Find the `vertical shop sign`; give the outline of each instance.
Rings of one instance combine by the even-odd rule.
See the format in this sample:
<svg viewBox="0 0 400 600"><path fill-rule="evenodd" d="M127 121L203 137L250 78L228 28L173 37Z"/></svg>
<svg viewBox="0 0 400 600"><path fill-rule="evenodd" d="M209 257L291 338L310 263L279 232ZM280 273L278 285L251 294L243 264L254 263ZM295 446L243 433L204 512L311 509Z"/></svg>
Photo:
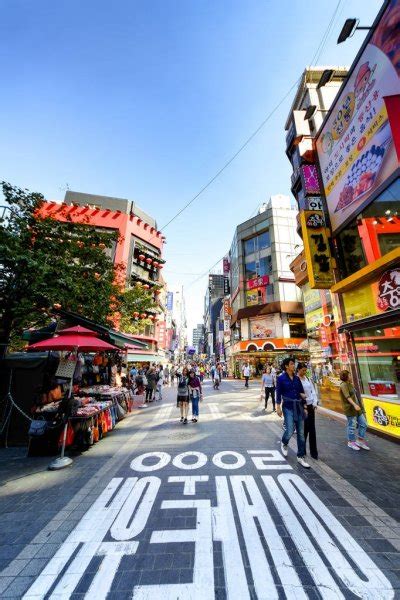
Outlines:
<svg viewBox="0 0 400 600"><path fill-rule="evenodd" d="M328 289L334 284L333 271L333 260L331 254L329 243L329 231L325 224L324 216L322 211L301 211L300 216L305 253L308 269L310 289Z"/></svg>
<svg viewBox="0 0 400 600"><path fill-rule="evenodd" d="M301 177L303 188L307 194L319 194L321 193L316 165L302 165L300 169Z"/></svg>
<svg viewBox="0 0 400 600"><path fill-rule="evenodd" d="M223 260L223 273L224 275L228 275L230 272L230 264L229 259L228 257L224 257Z"/></svg>
<svg viewBox="0 0 400 600"><path fill-rule="evenodd" d="M224 309L224 319L230 319L231 317L231 309L230 300L228 299L224 299L223 305Z"/></svg>
<svg viewBox="0 0 400 600"><path fill-rule="evenodd" d="M224 279L224 295L226 296L230 294L230 288L229 277L225 276Z"/></svg>
<svg viewBox="0 0 400 600"><path fill-rule="evenodd" d="M169 292L167 293L167 297L166 306L167 310L172 311L173 309L173 292Z"/></svg>

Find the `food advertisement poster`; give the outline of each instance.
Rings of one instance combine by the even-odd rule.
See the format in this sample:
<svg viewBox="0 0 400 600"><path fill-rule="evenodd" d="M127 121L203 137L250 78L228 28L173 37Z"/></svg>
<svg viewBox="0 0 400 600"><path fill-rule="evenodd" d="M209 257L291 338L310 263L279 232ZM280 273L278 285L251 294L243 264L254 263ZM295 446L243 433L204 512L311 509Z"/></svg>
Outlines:
<svg viewBox="0 0 400 600"><path fill-rule="evenodd" d="M250 321L250 335L251 339L261 339L274 337L276 336L275 325L275 321L273 317L262 317Z"/></svg>
<svg viewBox="0 0 400 600"><path fill-rule="evenodd" d="M246 291L246 305L248 306L252 306L256 305L263 304L267 301L266 300L265 288L258 288Z"/></svg>
<svg viewBox="0 0 400 600"><path fill-rule="evenodd" d="M387 114L384 97L400 94L400 0L392 0L388 6L337 101L317 140L317 150L330 219L333 233L357 211L357 210L371 195L395 170L399 166Z"/></svg>

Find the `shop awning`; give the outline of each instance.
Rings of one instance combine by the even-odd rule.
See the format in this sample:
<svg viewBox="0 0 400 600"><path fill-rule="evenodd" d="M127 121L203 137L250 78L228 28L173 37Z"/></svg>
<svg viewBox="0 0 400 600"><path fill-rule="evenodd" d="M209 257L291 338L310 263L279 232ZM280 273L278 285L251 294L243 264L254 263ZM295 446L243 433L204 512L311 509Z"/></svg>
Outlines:
<svg viewBox="0 0 400 600"><path fill-rule="evenodd" d="M400 321L400 308L383 313L346 323L338 327L338 332L340 333L351 332L366 329L373 327L383 326L388 325L393 323L397 325Z"/></svg>
<svg viewBox="0 0 400 600"><path fill-rule="evenodd" d="M163 358L164 357L158 356L160 355L150 353L150 354L143 353L141 354L135 353L131 351L128 351L127 356L127 361L130 362L151 362L158 363L162 362Z"/></svg>
<svg viewBox="0 0 400 600"><path fill-rule="evenodd" d="M149 347L147 343L134 337L104 326L79 314L73 312L65 311L61 309L54 309L52 313L60 317L69 325L80 325L94 331L106 341L123 349L127 344L136 346L145 350ZM30 341L38 341L34 331L25 331L23 339ZM44 337L43 334L40 339L46 339L52 336L54 332L54 330ZM43 333L43 329L39 331Z"/></svg>

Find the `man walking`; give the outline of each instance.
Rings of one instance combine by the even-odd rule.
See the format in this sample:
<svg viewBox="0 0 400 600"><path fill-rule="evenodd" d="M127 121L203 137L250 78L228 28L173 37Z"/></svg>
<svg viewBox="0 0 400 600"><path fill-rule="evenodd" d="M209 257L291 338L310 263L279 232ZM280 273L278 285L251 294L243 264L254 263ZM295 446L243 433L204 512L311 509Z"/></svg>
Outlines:
<svg viewBox="0 0 400 600"><path fill-rule="evenodd" d="M276 397L277 413L281 418L283 412L284 424L284 431L281 442L281 448L282 454L286 457L288 453L287 447L296 425L297 439L297 461L305 468L310 468L310 465L306 462L305 457L304 417L307 418L306 398L301 380L295 373L295 364L294 360L290 358L285 358L282 363L283 372L277 379Z"/></svg>
<svg viewBox="0 0 400 600"><path fill-rule="evenodd" d="M248 362L243 368L243 375L245 379L245 387L247 388L249 387L250 369Z"/></svg>

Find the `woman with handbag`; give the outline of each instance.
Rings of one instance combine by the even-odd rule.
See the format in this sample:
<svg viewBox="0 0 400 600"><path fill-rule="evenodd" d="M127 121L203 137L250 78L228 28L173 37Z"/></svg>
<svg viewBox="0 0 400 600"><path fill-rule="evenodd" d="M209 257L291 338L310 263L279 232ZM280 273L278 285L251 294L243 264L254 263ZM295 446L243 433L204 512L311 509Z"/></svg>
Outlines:
<svg viewBox="0 0 400 600"><path fill-rule="evenodd" d="M201 383L199 378L196 374L194 370L189 371L189 390L190 398L192 405L192 422L196 423L198 421L199 413L199 403L202 399L203 396Z"/></svg>
<svg viewBox="0 0 400 600"><path fill-rule="evenodd" d="M189 373L187 368L185 367L182 372L180 376L178 381L177 404L179 406L181 415L180 422L187 425L187 419L189 404Z"/></svg>
<svg viewBox="0 0 400 600"><path fill-rule="evenodd" d="M315 420L315 414L318 404L318 398L316 390L312 381L307 375L307 367L306 363L299 362L297 366L297 374L301 380L306 397L307 413L307 417L304 422L304 429L305 445L307 445L307 438L309 438L310 456L316 460L318 459L317 441L316 437Z"/></svg>

